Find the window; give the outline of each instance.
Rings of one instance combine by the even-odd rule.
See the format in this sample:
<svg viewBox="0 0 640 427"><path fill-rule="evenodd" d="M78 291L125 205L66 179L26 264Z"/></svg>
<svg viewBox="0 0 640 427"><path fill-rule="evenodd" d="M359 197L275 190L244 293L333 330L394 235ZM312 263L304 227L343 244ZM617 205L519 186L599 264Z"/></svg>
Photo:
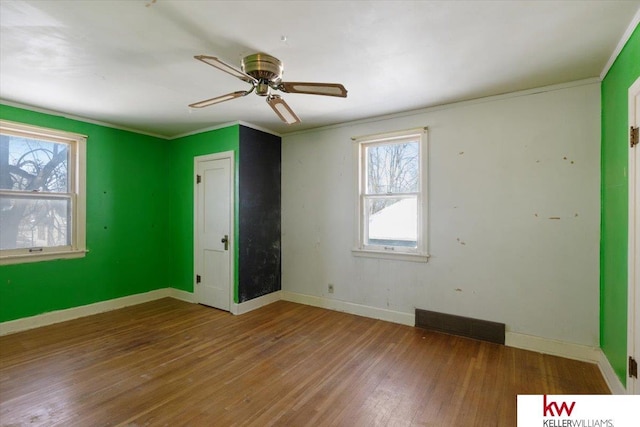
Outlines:
<svg viewBox="0 0 640 427"><path fill-rule="evenodd" d="M0 120L0 264L6 264L85 256L85 136Z"/></svg>
<svg viewBox="0 0 640 427"><path fill-rule="evenodd" d="M417 261L426 261L424 213L426 206L424 194L424 180L426 160L426 128L355 138L358 155L358 222L359 228L357 247L354 251L355 255L403 259Z"/></svg>

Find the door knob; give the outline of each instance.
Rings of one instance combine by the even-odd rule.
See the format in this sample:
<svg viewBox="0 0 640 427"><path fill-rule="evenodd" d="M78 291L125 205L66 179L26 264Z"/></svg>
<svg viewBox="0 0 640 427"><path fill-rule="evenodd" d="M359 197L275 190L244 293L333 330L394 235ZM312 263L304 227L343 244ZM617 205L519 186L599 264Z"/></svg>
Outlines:
<svg viewBox="0 0 640 427"><path fill-rule="evenodd" d="M228 250L229 241L228 236L229 235L226 235L221 239L221 243L224 243L224 249L227 250Z"/></svg>

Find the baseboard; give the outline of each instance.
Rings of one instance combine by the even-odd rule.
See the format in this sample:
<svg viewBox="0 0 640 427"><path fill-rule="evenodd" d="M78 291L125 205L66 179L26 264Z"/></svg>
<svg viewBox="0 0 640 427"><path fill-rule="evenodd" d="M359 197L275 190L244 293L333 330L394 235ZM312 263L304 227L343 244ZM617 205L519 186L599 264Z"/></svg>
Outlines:
<svg viewBox="0 0 640 427"><path fill-rule="evenodd" d="M578 360L597 364L605 381L607 384L612 394L626 394L626 391L606 357L600 348L553 340L535 336L511 332L507 332L505 345L512 347L558 356L570 359Z"/></svg>
<svg viewBox="0 0 640 427"><path fill-rule="evenodd" d="M619 395L623 395L628 393L625 388L615 372L608 359L602 350L598 349L598 351L600 358L598 362L598 366L606 382L610 389L612 394Z"/></svg>
<svg viewBox="0 0 640 427"><path fill-rule="evenodd" d="M240 315L254 310L280 300L281 298L281 291L277 291L253 299L242 303L232 303L229 311L235 315ZM168 288L170 293L169 296L176 299L191 303L196 303L197 301L194 293L180 290L173 288Z"/></svg>
<svg viewBox="0 0 640 427"><path fill-rule="evenodd" d="M191 292L181 290L173 288L166 288L169 292L169 296L175 299L191 303L196 303L196 301L195 294Z"/></svg>
<svg viewBox="0 0 640 427"><path fill-rule="evenodd" d="M276 291L250 300L242 303L235 303L231 304L230 312L235 315L240 315L270 304L282 299L281 296L282 291Z"/></svg>
<svg viewBox="0 0 640 427"><path fill-rule="evenodd" d="M391 322L410 326L414 326L415 322L415 314L398 312L394 311L367 306L338 300L308 295L285 291L282 291L281 299L288 301L347 313Z"/></svg>
<svg viewBox="0 0 640 427"><path fill-rule="evenodd" d="M175 297L171 291L181 292L172 288L165 288L144 293L132 295L72 308L50 312L25 318L0 323L0 336L36 328L99 313L139 304L167 297Z"/></svg>
<svg viewBox="0 0 640 427"><path fill-rule="evenodd" d="M597 363L600 361L599 348L549 339L536 336L512 332L506 332L505 341L505 345L512 347L573 359L593 363Z"/></svg>
<svg viewBox="0 0 640 427"><path fill-rule="evenodd" d="M82 306L50 312L25 318L0 323L0 336L49 325L87 316L168 297L191 303L197 302L194 293L172 288L165 288L143 293L137 294ZM232 304L230 312L237 315L243 314L274 302L281 299L281 292L277 291L239 304Z"/></svg>

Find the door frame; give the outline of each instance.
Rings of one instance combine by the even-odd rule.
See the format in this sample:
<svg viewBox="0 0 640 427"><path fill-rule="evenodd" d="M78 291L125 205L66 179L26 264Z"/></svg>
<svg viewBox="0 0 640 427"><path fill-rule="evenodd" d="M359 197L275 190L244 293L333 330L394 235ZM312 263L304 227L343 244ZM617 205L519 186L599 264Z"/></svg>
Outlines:
<svg viewBox="0 0 640 427"><path fill-rule="evenodd" d="M635 228L640 219L640 209L638 205L640 201L640 189L636 185L636 174L640 173L640 165L635 160L640 154L640 146L628 149L628 215L628 286L627 339L627 357L632 356L638 360L639 355L635 348L640 347L640 330L636 330L635 326L637 321L635 317L639 315L636 310L640 309L636 304L640 291L640 269L636 265L636 260L640 258L640 254L636 252L636 241L639 237L640 229ZM640 76L628 89L628 126L640 126L635 119L635 98L640 92ZM626 389L628 394L640 393L640 384L639 380L632 381L628 371L630 365L625 361L627 365Z"/></svg>
<svg viewBox="0 0 640 427"><path fill-rule="evenodd" d="M230 172L229 189L230 198L229 205L229 285L229 302L230 312L233 312L235 289L235 184L236 180L235 175L235 152L231 150L223 152L197 156L194 156L193 183L193 276L192 280L193 286L193 291L195 302L199 304L196 294L196 283L198 251L199 239L197 226L198 204L198 190L197 175L199 163L209 161L216 160L229 159L230 165L229 174Z"/></svg>

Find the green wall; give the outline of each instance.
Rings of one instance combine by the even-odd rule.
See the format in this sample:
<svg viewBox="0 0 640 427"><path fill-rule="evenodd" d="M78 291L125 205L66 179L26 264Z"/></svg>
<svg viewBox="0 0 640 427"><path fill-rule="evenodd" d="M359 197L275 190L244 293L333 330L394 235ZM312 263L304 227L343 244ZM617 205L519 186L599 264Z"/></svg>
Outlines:
<svg viewBox="0 0 640 427"><path fill-rule="evenodd" d="M638 26L604 79L601 86L602 102L601 189L602 193L601 212L600 295L600 345L620 380L626 385L627 335L627 295L628 289L627 276L628 206L628 182L626 171L628 164L628 89L640 74L640 30Z"/></svg>
<svg viewBox="0 0 640 427"><path fill-rule="evenodd" d="M167 183L172 202L172 207L169 219L171 226L168 231L172 246L170 263L172 267L169 276L169 286L193 293L194 270L194 260L193 256L194 234L193 226L194 210L193 180L194 174L194 157L214 153L229 151L234 151L235 155L235 196L235 220L234 241L238 243L238 234L239 222L238 218L239 152L239 124L225 128L219 129L181 138L171 141L168 152L171 159ZM234 277L234 301L238 302L238 245L235 244L234 263L235 268Z"/></svg>
<svg viewBox="0 0 640 427"><path fill-rule="evenodd" d="M238 241L238 199L239 125L169 141L162 139L0 104L0 118L7 120L68 131L87 135L87 256L79 259L49 261L0 266L0 321L6 321L169 287L193 292L193 194L194 156L233 150L235 154L235 182L236 218L235 241ZM235 302L238 298L237 274L238 244L235 248Z"/></svg>
<svg viewBox="0 0 640 427"><path fill-rule="evenodd" d="M164 230L170 225L166 214L168 207L166 173L168 162L167 149L168 141L161 139L51 115L0 105L0 118L7 120L53 128L87 135L87 195L86 240L88 252L85 258L0 266L0 321L6 321L38 314L92 303L167 287L166 281L169 257Z"/></svg>

